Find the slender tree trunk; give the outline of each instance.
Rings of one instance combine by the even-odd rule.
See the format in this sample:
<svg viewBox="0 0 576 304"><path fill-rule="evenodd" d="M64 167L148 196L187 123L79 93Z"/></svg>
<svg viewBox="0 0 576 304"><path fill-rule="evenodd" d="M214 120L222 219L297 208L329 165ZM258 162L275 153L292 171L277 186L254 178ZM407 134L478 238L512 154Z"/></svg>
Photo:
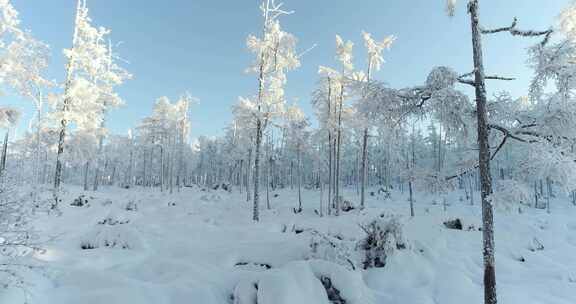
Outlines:
<svg viewBox="0 0 576 304"><path fill-rule="evenodd" d="M165 165L164 160L164 149L162 144L160 147L160 174L160 189L162 193L164 190L164 186L165 182L164 177L165 174L164 169Z"/></svg>
<svg viewBox="0 0 576 304"><path fill-rule="evenodd" d="M302 175L301 168L301 155L300 146L298 146L297 157L297 170L298 178L297 176L298 190L298 196L299 206L298 210L301 211L302 211L302 203L301 184Z"/></svg>
<svg viewBox="0 0 576 304"><path fill-rule="evenodd" d="M86 161L84 171L84 191L88 191L88 179L89 165L89 161Z"/></svg>
<svg viewBox="0 0 576 304"><path fill-rule="evenodd" d="M259 179L260 153L262 137L262 123L260 119L257 119L256 130L255 158L254 163L254 182L253 205L253 221L259 221Z"/></svg>
<svg viewBox="0 0 576 304"><path fill-rule="evenodd" d="M7 148L9 136L9 131L7 130L5 134L5 135L2 148L2 156L0 160L0 174L3 173L6 168L7 152Z"/></svg>
<svg viewBox="0 0 576 304"><path fill-rule="evenodd" d="M251 200L250 181L250 175L252 164L252 150L251 147L248 151L248 162L246 170L246 185L247 199L246 197L247 202Z"/></svg>
<svg viewBox="0 0 576 304"><path fill-rule="evenodd" d="M478 132L479 158L479 168L481 184L482 213L483 225L483 247L484 269L484 304L496 304L497 300L494 250L495 252L493 213L493 208L490 196L492 193L492 188L490 172L490 158L489 135L486 104L487 102L481 37L478 8L478 0L470 0L468 6L471 22L473 53L475 84L476 105Z"/></svg>
<svg viewBox="0 0 576 304"><path fill-rule="evenodd" d="M344 84L341 84L340 91L339 103L338 116L338 127L337 136L336 143L337 141L336 148L336 160L335 189L336 187L335 196L335 215L339 216L341 206L340 205L341 201L340 194L340 154L342 135L342 115L344 96Z"/></svg>
<svg viewBox="0 0 576 304"><path fill-rule="evenodd" d="M327 198L328 206L327 204L328 210L327 208L328 215L331 215L332 198L333 180L333 175L332 177L333 171L333 160L332 156L333 156L332 150L333 152L332 145L332 134L330 130L328 136L329 142L328 146L329 154L329 165L328 180L329 178L328 185L328 193Z"/></svg>
<svg viewBox="0 0 576 304"><path fill-rule="evenodd" d="M130 151L129 164L126 181L127 186L130 187L132 186L132 180L133 162L133 148L131 148Z"/></svg>
<svg viewBox="0 0 576 304"><path fill-rule="evenodd" d="M367 164L366 166L367 158L367 148L368 134L368 130L369 129L365 128L363 134L362 156L361 171L361 192L360 207L363 209L365 205L365 192L367 169Z"/></svg>
<svg viewBox="0 0 576 304"><path fill-rule="evenodd" d="M93 191L97 191L98 189L100 176L101 174L100 169L102 156L103 148L103 136L99 136L98 150L98 154L96 158L95 172L93 184ZM103 122L101 126L102 128L104 123Z"/></svg>

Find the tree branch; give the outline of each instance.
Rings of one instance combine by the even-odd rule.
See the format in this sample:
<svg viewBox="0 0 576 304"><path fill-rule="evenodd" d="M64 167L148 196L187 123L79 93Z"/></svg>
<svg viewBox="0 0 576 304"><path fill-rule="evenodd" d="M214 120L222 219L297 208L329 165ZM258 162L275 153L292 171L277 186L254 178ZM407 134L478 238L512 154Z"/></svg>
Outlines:
<svg viewBox="0 0 576 304"><path fill-rule="evenodd" d="M503 32L509 32L512 36L531 37L535 37L544 36L544 38L540 45L543 46L549 41L550 37L553 32L553 29L549 29L544 31L522 30L517 29L518 19L515 17L511 25L507 27L503 27L492 29L481 29L481 34L493 34Z"/></svg>

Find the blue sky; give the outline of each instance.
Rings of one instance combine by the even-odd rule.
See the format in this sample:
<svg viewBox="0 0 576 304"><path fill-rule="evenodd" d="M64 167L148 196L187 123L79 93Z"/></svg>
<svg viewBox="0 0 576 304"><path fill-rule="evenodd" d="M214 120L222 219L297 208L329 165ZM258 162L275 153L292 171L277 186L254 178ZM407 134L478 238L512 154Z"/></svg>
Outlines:
<svg viewBox="0 0 576 304"><path fill-rule="evenodd" d="M87 0L95 24L111 28L114 42L123 42L115 49L128 63L124 65L135 77L117 90L127 105L110 113L108 126L114 133L124 133L149 114L155 99L165 95L174 99L187 90L201 102L192 108L193 136L206 135L219 135L231 118L231 107L239 97L254 94L257 86L255 76L243 73L252 59L245 46L246 35L259 32L261 23L257 0L173 0L155 1ZM338 34L355 42L356 68L365 68L364 49L360 34L362 30L370 32L378 39L390 34L397 35L397 41L385 55L386 63L374 77L396 87L421 84L432 67L440 65L450 66L463 73L470 71L472 63L468 17L465 11L465 0L459 0L456 17L448 18L444 12L444 0L284 0L285 6L296 13L282 18L283 28L299 37L299 49L304 50L315 44L318 46L302 58L302 67L288 75L287 93L289 102L297 102L312 116L309 100L317 79L318 65L336 66L334 55L334 36ZM61 49L70 46L75 4L75 0L14 0L13 4L20 13L24 27L31 29L37 38L49 44L53 54L51 65L47 73L50 78L62 81L64 74L64 60ZM532 73L526 66L526 50L535 40L515 38L502 34L485 38L485 64L488 72L518 78L513 82L491 82L488 86L489 93L507 89L515 95L524 95ZM486 27L509 25L515 15L519 18L519 26L523 28L546 29L555 23L556 15L571 1L567 0L536 1L532 0L481 0L481 19ZM31 106L15 96L2 96L2 102L17 106L26 112L19 130L23 130L31 116Z"/></svg>

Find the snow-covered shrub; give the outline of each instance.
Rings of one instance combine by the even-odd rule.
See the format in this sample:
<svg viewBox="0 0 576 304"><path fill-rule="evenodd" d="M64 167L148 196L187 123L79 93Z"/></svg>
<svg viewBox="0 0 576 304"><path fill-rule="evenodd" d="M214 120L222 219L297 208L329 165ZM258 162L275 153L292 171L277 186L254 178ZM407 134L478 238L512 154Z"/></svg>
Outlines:
<svg viewBox="0 0 576 304"><path fill-rule="evenodd" d="M395 250L405 249L406 245L403 238L402 231L402 225L396 216L386 216L382 215L382 216L361 227L367 235L358 243L357 248L363 255L362 265L364 269L385 267L387 260L387 258L393 254Z"/></svg>
<svg viewBox="0 0 576 304"><path fill-rule="evenodd" d="M205 202L218 202L222 200L221 196L215 193L209 193L201 196L200 199Z"/></svg>
<svg viewBox="0 0 576 304"><path fill-rule="evenodd" d="M232 190L232 186L230 184L222 183L223 184L218 184L212 187L213 190L220 190L228 192L231 192Z"/></svg>
<svg viewBox="0 0 576 304"><path fill-rule="evenodd" d="M124 210L128 211L132 211L134 212L138 211L138 207L137 203L133 201L130 201L125 205Z"/></svg>
<svg viewBox="0 0 576 304"><path fill-rule="evenodd" d="M142 242L140 237L136 231L129 228L128 225L117 225L103 224L101 225L97 225L94 229L84 236L80 243L80 248L85 250L101 248L122 249L137 249L142 247Z"/></svg>
<svg viewBox="0 0 576 304"><path fill-rule="evenodd" d="M463 226L462 221L458 218L457 218L453 220L448 220L443 223L444 226L449 229L458 230L463 230Z"/></svg>
<svg viewBox="0 0 576 304"><path fill-rule="evenodd" d="M497 183L491 198L493 203L495 207L502 210L509 211L514 210L521 206L529 206L532 198L532 190L527 186L523 183L513 180L501 180Z"/></svg>
<svg viewBox="0 0 576 304"><path fill-rule="evenodd" d="M391 199L391 194L390 190L387 189L383 187L382 187L378 189L377 194L379 199L383 200L387 200Z"/></svg>
<svg viewBox="0 0 576 304"><path fill-rule="evenodd" d="M544 246L537 238L533 238L529 245L528 244L528 249L533 252L537 251L541 251L544 250Z"/></svg>
<svg viewBox="0 0 576 304"><path fill-rule="evenodd" d="M347 200L342 200L340 204L341 209L343 212L347 212L351 211L355 209L354 205L349 201Z"/></svg>
<svg viewBox="0 0 576 304"><path fill-rule="evenodd" d="M100 225L110 225L110 226L127 224L131 221L122 215L117 215L113 213L110 213L109 215L102 220L98 221L99 226Z"/></svg>
<svg viewBox="0 0 576 304"><path fill-rule="evenodd" d="M85 195L80 195L79 197L75 198L71 204L70 204L71 206L80 207L90 207L89 202Z"/></svg>
<svg viewBox="0 0 576 304"><path fill-rule="evenodd" d="M370 304L375 303L373 295L365 283L360 272L352 271L328 261L316 260L308 261L295 261L287 264L281 268L266 271L242 278L236 285L231 296L231 303L238 304L292 304L296 303L341 304Z"/></svg>
<svg viewBox="0 0 576 304"><path fill-rule="evenodd" d="M354 253L354 244L353 240L346 240L343 236L327 234L316 230L308 230L312 236L310 243L310 254L305 258L312 259L316 259L329 261L345 267L351 270L357 269L356 260Z"/></svg>

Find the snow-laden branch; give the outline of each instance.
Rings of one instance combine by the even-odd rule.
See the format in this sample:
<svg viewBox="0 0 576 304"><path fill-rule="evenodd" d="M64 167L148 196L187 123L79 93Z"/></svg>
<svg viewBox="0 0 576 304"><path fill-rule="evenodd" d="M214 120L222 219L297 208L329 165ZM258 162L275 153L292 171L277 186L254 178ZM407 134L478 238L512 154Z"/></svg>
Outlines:
<svg viewBox="0 0 576 304"><path fill-rule="evenodd" d="M549 41L550 37L554 31L553 29L549 29L544 31L526 30L517 29L518 19L515 17L511 25L506 27L502 27L493 29L486 29L482 28L481 31L482 34L492 34L504 32L509 32L512 36L531 37L535 37L544 36L544 40L539 44L543 46Z"/></svg>

